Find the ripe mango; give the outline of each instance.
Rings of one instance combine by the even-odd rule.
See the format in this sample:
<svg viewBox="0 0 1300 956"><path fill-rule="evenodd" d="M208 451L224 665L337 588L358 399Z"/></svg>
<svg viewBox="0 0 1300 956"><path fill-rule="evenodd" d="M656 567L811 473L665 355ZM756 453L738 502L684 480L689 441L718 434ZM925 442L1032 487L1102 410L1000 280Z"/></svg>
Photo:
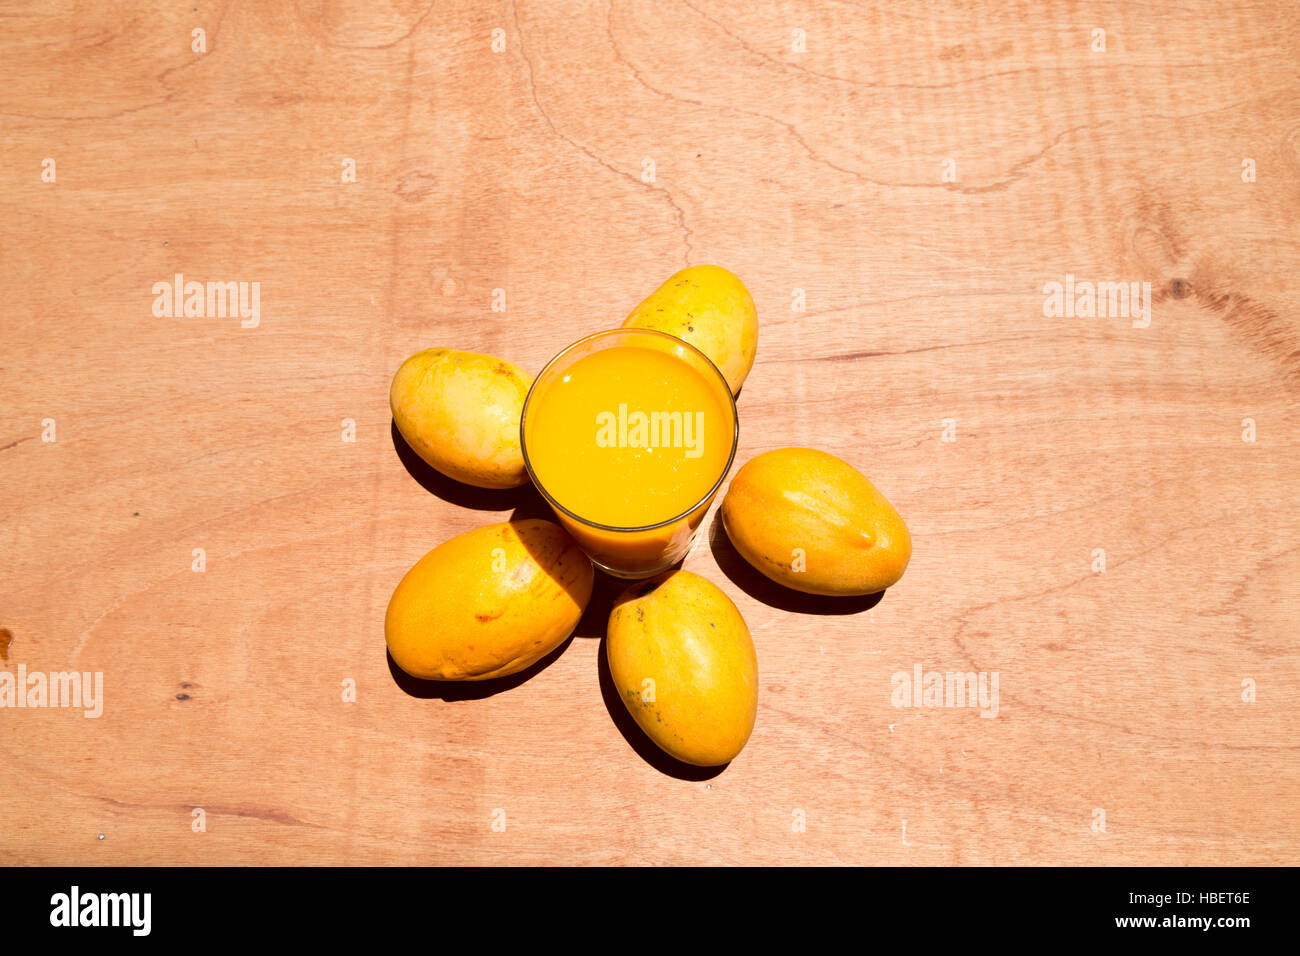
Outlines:
<svg viewBox="0 0 1300 956"><path fill-rule="evenodd" d="M516 365L492 356L433 347L410 356L397 370L390 389L390 405L397 428L410 447L430 466L455 480L485 488L508 488L525 484L528 480L520 445L519 422L531 377Z"/></svg>
<svg viewBox="0 0 1300 956"><path fill-rule="evenodd" d="M631 586L619 597L611 611L606 638L606 653L613 683L632 717L653 742L674 758L696 766L717 766L731 761L746 744L756 720L758 692L757 658L749 631L735 604L709 580L679 569Z"/></svg>
<svg viewBox="0 0 1300 956"><path fill-rule="evenodd" d="M734 475L721 507L724 528L736 549L754 567L773 581L802 592L830 596L864 595L879 592L900 580L911 556L911 535L897 511L863 474L835 456L810 448L783 448L763 453L750 460Z"/></svg>
<svg viewBox="0 0 1300 956"><path fill-rule="evenodd" d="M756 355L758 324L756 308L750 293L736 276L724 268L713 265L700 265L679 271L636 307L623 323L624 328L648 328L674 335L701 351L721 372L733 394L737 393L751 369Z"/></svg>
<svg viewBox="0 0 1300 956"><path fill-rule="evenodd" d="M587 557L557 524L538 518L489 525L451 538L422 557L401 580L391 597L385 620L385 635L391 657L402 669L416 678L442 680L480 680L504 676L523 670L560 645L573 632L590 599L595 574Z"/></svg>

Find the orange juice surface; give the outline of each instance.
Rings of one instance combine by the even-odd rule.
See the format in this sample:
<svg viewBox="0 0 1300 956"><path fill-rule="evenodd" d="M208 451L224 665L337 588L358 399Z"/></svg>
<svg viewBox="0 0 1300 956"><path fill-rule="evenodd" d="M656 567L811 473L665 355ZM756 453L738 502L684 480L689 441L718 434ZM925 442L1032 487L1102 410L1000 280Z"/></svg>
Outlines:
<svg viewBox="0 0 1300 956"><path fill-rule="evenodd" d="M628 345L612 347L583 356L531 398L525 426L525 442L534 476L556 502L588 522L623 528L640 527L674 519L699 503L720 479L731 455L734 426L733 409L725 384L714 375L713 379L667 350Z"/></svg>

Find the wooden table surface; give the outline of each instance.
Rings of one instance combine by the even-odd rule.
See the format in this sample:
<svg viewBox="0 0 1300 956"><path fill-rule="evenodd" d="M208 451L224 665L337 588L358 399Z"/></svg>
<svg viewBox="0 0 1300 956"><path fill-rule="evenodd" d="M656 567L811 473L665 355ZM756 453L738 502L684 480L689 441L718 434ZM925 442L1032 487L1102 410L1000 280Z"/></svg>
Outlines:
<svg viewBox="0 0 1300 956"><path fill-rule="evenodd" d="M56 707L0 710L0 863L1294 864L1298 861L1300 485L1300 8L1285 2L922 4L345 0L194 4L11 2L0 22L0 277L5 295L0 358L0 671L102 673L102 716ZM534 490L478 492L435 476L395 443L386 390L403 357L435 344L504 356L535 372L568 341L611 326L677 268L710 261L733 269L751 288L762 322L757 361L740 397L740 463L775 446L812 445L848 459L888 494L912 528L915 553L905 578L873 606L804 599L769 584L738 559L712 516L686 563L737 601L759 650L758 725L739 759L712 776L668 765L625 716L598 664L613 584L602 583L574 639L525 678L484 685L424 685L392 672L381 625L390 591L413 561L449 536L515 514L544 514ZM259 283L259 317L154 314L155 284L186 280ZM894 706L895 674L998 674L998 709ZM1071 282L1151 283L1146 318L1134 302L1057 315L1044 289Z"/></svg>

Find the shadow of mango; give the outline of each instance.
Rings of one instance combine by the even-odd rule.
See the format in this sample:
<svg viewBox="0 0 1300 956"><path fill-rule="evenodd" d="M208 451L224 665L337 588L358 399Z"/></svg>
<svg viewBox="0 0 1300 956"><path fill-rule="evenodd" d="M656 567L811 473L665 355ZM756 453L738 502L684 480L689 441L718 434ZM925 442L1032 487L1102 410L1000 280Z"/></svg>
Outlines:
<svg viewBox="0 0 1300 956"><path fill-rule="evenodd" d="M394 421L390 423L390 434L394 449L399 459L408 472L425 490L450 503L473 510L484 511L505 511L513 508L532 507L534 500L545 504L530 482L514 488L502 489L488 489L462 483L439 472L422 459L403 438Z"/></svg>
<svg viewBox="0 0 1300 956"><path fill-rule="evenodd" d="M398 687L409 696L421 699L439 699L449 702L484 699L518 687L548 667L562 655L572 641L570 636L551 652L521 671L507 676L477 681L441 681L416 678L403 671L390 654L386 654L389 671Z"/></svg>
<svg viewBox="0 0 1300 956"><path fill-rule="evenodd" d="M883 598L885 590L868 595L841 597L812 595L790 589L771 580L756 569L737 551L727 535L719 511L714 516L709 529L709 543L718 566L729 579L751 597L772 607L795 613L830 615L854 614L874 608Z"/></svg>
<svg viewBox="0 0 1300 956"><path fill-rule="evenodd" d="M703 781L719 776L730 764L711 767L700 767L677 760L658 747L644 732L629 713L618 692L609 669L605 644L602 640L598 653L598 676L602 699L613 722L629 745L644 761L663 774L680 779L692 781Z"/></svg>

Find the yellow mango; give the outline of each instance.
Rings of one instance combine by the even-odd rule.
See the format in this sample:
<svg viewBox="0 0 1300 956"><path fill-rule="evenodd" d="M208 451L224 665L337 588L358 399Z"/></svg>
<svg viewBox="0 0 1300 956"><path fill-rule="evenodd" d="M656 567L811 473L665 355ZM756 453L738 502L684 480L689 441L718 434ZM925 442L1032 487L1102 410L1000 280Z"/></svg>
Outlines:
<svg viewBox="0 0 1300 956"><path fill-rule="evenodd" d="M410 356L399 368L390 387L390 405L397 428L410 447L431 467L456 480L483 488L511 488L528 482L521 449L519 430L522 409L532 378L518 366L496 357L433 347Z"/></svg>
<svg viewBox="0 0 1300 956"><path fill-rule="evenodd" d="M559 646L573 632L590 599L595 574L587 557L557 524L538 518L489 525L451 538L421 558L400 581L391 598L385 620L385 635L391 657L402 669L416 678L440 680L479 680L505 676L523 670Z"/></svg>
<svg viewBox="0 0 1300 956"><path fill-rule="evenodd" d="M756 720L758 692L757 660L750 633L737 607L715 584L691 572L676 570L631 586L619 597L610 613L605 648L613 684L632 717L653 742L677 760L697 766L717 766L731 761L746 744Z"/></svg>
<svg viewBox="0 0 1300 956"><path fill-rule="evenodd" d="M835 596L875 594L901 579L911 555L911 533L893 506L862 473L835 456L810 448L784 448L763 453L750 460L734 475L721 507L724 528L737 551L758 570L777 583L809 594Z"/></svg>
<svg viewBox="0 0 1300 956"><path fill-rule="evenodd" d="M624 322L623 328L648 328L671 334L693 346L709 358L725 378L733 394L737 393L752 368L757 348L758 326L756 307L746 287L733 273L716 265L700 265L679 271L636 307Z"/></svg>

